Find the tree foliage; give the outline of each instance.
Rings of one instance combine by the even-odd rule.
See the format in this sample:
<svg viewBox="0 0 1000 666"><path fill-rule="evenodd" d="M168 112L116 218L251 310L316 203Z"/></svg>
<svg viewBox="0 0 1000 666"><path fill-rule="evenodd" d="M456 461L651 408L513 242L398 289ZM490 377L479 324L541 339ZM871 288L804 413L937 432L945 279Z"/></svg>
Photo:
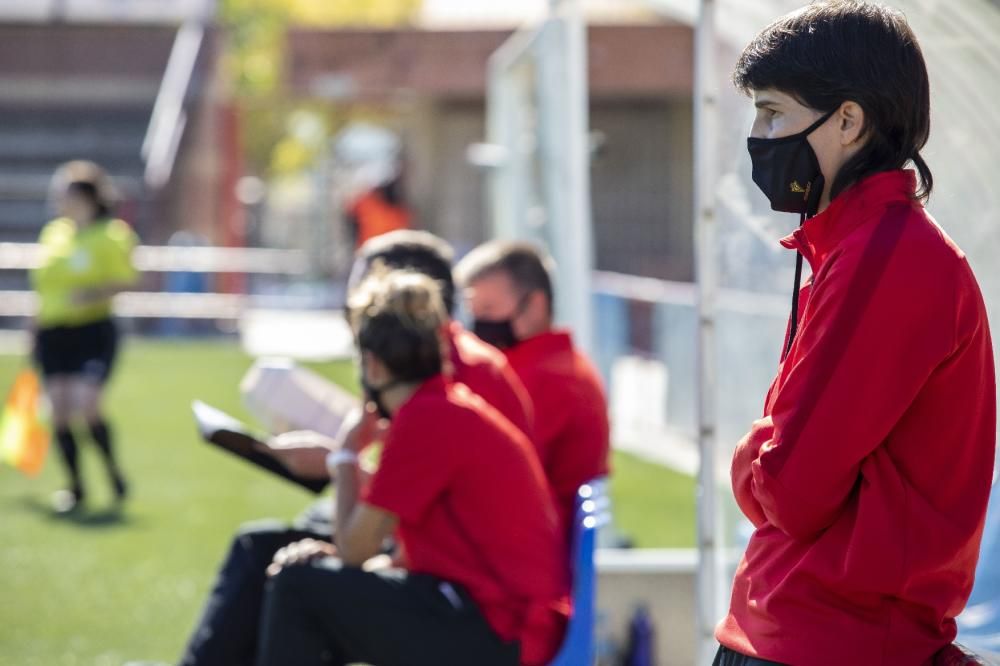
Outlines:
<svg viewBox="0 0 1000 666"><path fill-rule="evenodd" d="M252 170L263 171L273 166L282 171L307 163L316 147L297 145L300 139L289 135L289 119L304 108L317 112L316 105L302 100L290 100L282 95L281 82L286 34L289 27L390 27L412 23L422 0L222 0L220 4L220 20L225 32L225 49L223 64L230 89L243 110L244 126L244 145Z"/></svg>
<svg viewBox="0 0 1000 666"><path fill-rule="evenodd" d="M289 26L336 27L349 27L364 26L386 27L410 23L420 7L421 0L222 0L220 11L222 22L226 28L229 41L227 62L237 93L254 95L273 91L279 82L282 61L285 32Z"/></svg>

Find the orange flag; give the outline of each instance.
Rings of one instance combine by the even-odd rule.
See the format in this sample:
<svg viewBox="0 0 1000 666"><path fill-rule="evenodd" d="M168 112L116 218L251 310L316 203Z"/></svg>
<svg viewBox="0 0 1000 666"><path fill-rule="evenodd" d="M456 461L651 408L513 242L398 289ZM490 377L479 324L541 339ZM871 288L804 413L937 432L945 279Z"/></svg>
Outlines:
<svg viewBox="0 0 1000 666"><path fill-rule="evenodd" d="M42 470L49 443L49 434L39 417L39 407L41 388L37 375L31 370L26 369L19 372L0 414L0 461L9 464L29 476L35 476Z"/></svg>

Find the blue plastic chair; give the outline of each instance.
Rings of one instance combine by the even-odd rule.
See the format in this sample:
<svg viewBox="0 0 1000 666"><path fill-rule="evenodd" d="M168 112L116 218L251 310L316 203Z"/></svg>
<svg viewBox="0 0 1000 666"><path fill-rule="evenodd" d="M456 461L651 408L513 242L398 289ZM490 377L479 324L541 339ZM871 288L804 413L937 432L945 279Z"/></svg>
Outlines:
<svg viewBox="0 0 1000 666"><path fill-rule="evenodd" d="M560 650L549 666L588 666L594 663L595 655L594 629L596 600L596 572L594 559L597 529L608 520L610 502L606 489L606 479L600 478L581 486L577 493L575 518L572 539L572 615Z"/></svg>
<svg viewBox="0 0 1000 666"><path fill-rule="evenodd" d="M1000 663L1000 482L996 482L993 487L983 535L980 556L976 574L976 581L965 611L957 619L959 627L958 638L964 645L993 660L993 663Z"/></svg>
<svg viewBox="0 0 1000 666"><path fill-rule="evenodd" d="M942 648L934 657L932 661L933 666L996 666L996 662L989 658L984 654L976 654L970 650L965 646L955 643Z"/></svg>

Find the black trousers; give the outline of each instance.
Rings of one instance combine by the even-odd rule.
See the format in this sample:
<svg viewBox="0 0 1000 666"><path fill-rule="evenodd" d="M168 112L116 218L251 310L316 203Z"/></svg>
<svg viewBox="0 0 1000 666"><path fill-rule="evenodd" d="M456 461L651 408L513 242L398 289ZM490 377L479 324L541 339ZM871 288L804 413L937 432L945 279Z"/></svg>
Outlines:
<svg viewBox="0 0 1000 666"><path fill-rule="evenodd" d="M713 666L786 666L780 663L747 656L732 650L721 645L713 662Z"/></svg>
<svg viewBox="0 0 1000 666"><path fill-rule="evenodd" d="M325 533L320 525L312 524L308 528L289 527L286 523L275 521L261 521L244 526L234 538L195 628L190 637L180 662L181 666L249 666L255 662L260 616L267 577L266 569L279 549L301 539L309 538L330 540L329 524Z"/></svg>
<svg viewBox="0 0 1000 666"><path fill-rule="evenodd" d="M466 592L459 587L424 574L411 574L399 569L371 572L343 566L333 557L311 563L286 568L268 582L262 619L257 666L316 666L328 664L339 666L359 662L385 666L518 666L520 649L516 643L504 643L493 631Z"/></svg>

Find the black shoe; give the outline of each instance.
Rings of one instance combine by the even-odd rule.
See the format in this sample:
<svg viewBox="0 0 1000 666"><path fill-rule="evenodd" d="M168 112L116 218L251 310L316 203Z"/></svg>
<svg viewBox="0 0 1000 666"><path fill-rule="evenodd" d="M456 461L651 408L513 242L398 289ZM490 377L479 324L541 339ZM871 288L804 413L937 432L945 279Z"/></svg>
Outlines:
<svg viewBox="0 0 1000 666"><path fill-rule="evenodd" d="M128 497L128 485L124 478L120 472L115 472L112 477L112 483L116 502L122 502Z"/></svg>
<svg viewBox="0 0 1000 666"><path fill-rule="evenodd" d="M78 488L71 488L57 491L53 494L51 499L53 510L58 514L68 514L73 512L82 507L84 496L82 489Z"/></svg>

